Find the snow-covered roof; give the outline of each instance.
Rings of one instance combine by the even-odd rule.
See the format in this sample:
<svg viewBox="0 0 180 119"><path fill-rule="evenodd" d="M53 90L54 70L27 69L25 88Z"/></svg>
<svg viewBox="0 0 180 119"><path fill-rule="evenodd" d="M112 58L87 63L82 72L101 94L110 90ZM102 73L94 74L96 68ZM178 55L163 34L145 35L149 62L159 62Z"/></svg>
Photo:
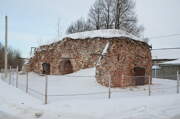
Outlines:
<svg viewBox="0 0 180 119"><path fill-rule="evenodd" d="M125 37L136 40L140 41L144 41L142 39L135 36L122 30L112 29L101 29L103 30L98 30L88 31L76 33L70 34L65 36L64 38L80 39L93 38L99 37L102 38L106 38L121 37Z"/></svg>
<svg viewBox="0 0 180 119"><path fill-rule="evenodd" d="M179 59L180 57L180 49L159 49L161 50L158 49L156 50L152 50L152 58L155 59Z"/></svg>
<svg viewBox="0 0 180 119"><path fill-rule="evenodd" d="M160 64L169 65L180 65L180 59L176 59L178 60L170 61L162 63Z"/></svg>
<svg viewBox="0 0 180 119"><path fill-rule="evenodd" d="M159 69L161 68L157 65L154 65L153 64L152 69Z"/></svg>

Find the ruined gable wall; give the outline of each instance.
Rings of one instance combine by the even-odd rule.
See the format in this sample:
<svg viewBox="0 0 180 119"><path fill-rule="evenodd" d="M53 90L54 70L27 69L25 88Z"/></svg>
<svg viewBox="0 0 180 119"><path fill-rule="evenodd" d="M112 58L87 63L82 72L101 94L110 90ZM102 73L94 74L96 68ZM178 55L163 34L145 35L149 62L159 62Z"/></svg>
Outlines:
<svg viewBox="0 0 180 119"><path fill-rule="evenodd" d="M132 85L135 85L134 74L134 68L137 67L141 67L145 68L145 75L147 76L151 76L151 67L152 63L151 58L151 52L149 46L145 43L132 40L123 39L121 40L117 40L115 39L110 41L110 48L109 48L107 56L102 59L101 61L101 65L97 66L96 69L96 81L103 85L108 86L109 80L110 77L111 79L113 88L114 87L124 87ZM145 84L149 83L148 82L148 78L145 79Z"/></svg>

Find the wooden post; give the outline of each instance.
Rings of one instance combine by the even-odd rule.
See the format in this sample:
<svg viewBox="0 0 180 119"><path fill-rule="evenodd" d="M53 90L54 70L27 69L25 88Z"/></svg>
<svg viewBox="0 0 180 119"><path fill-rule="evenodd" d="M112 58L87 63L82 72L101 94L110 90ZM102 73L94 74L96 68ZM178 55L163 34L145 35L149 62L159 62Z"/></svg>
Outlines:
<svg viewBox="0 0 180 119"><path fill-rule="evenodd" d="M10 65L9 74L9 85L11 85L11 67Z"/></svg>
<svg viewBox="0 0 180 119"><path fill-rule="evenodd" d="M8 74L8 16L5 16L5 54L4 59L5 57L4 61L5 59L4 63L6 64L4 64L5 72L5 77L7 80Z"/></svg>
<svg viewBox="0 0 180 119"><path fill-rule="evenodd" d="M28 87L29 85L28 82L29 84L28 79L28 72L26 72L26 93L28 93Z"/></svg>
<svg viewBox="0 0 180 119"><path fill-rule="evenodd" d="M48 92L48 77L49 76L45 75L45 104L47 104L48 100L48 94L47 96Z"/></svg>
<svg viewBox="0 0 180 119"><path fill-rule="evenodd" d="M111 96L111 76L109 74L108 82L108 86L109 88L108 93L108 97L110 100Z"/></svg>
<svg viewBox="0 0 180 119"><path fill-rule="evenodd" d="M18 67L17 65L16 72L16 88L18 88Z"/></svg>
<svg viewBox="0 0 180 119"><path fill-rule="evenodd" d="M151 96L151 77L149 75L148 80L148 86L149 92L149 96Z"/></svg>
<svg viewBox="0 0 180 119"><path fill-rule="evenodd" d="M179 87L180 85L179 82L180 84L179 80L180 82L179 71L177 71L177 94L179 94Z"/></svg>

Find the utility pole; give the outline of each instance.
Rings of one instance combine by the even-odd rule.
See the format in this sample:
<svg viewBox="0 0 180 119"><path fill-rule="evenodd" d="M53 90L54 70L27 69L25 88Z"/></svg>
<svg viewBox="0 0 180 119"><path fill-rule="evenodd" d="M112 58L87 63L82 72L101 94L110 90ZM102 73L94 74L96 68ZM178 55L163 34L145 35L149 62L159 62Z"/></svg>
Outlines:
<svg viewBox="0 0 180 119"><path fill-rule="evenodd" d="M5 65L4 63L5 67L4 65L5 71L5 78L7 78L7 72L8 68L7 70L8 60L7 62L8 57L8 53L7 49L8 43L8 18L9 17L5 16Z"/></svg>

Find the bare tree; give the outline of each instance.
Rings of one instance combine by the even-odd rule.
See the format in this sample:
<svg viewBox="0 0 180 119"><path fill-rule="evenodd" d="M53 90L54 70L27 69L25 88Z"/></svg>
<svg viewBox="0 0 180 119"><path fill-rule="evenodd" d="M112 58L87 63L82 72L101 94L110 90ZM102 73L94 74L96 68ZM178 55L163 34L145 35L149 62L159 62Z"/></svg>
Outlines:
<svg viewBox="0 0 180 119"><path fill-rule="evenodd" d="M0 42L0 69L3 68L4 68L4 59L5 53L4 55L5 51L5 50L2 44Z"/></svg>
<svg viewBox="0 0 180 119"><path fill-rule="evenodd" d="M131 18L134 18L134 13L132 12L135 5L132 1L133 0L116 0L115 3L116 1L115 5L116 3L115 16L115 29L121 29L119 28L123 26L123 24L126 24L132 21L133 21L135 20Z"/></svg>
<svg viewBox="0 0 180 119"><path fill-rule="evenodd" d="M98 29L96 30L103 29L121 29L128 32L133 34L139 36L140 34L144 29L142 26L138 26L137 23L137 17L134 11L135 3L133 0L96 0L92 7L90 8L88 16L88 20L86 21L81 20L81 19L69 26L68 31L67 29L68 33L70 33L79 32L89 30Z"/></svg>
<svg viewBox="0 0 180 119"><path fill-rule="evenodd" d="M147 43L149 43L150 39L149 41L149 38L143 38L143 41Z"/></svg>
<svg viewBox="0 0 180 119"><path fill-rule="evenodd" d="M86 31L91 30L92 30L92 27L90 23L90 20L87 20L87 21L82 18L79 19L75 22L71 24L68 28L66 32L67 32L67 34L73 33Z"/></svg>
<svg viewBox="0 0 180 119"><path fill-rule="evenodd" d="M102 14L102 19L104 20L102 20L104 24L105 29L108 29L113 28L114 16L113 11L114 13L115 7L114 8L115 4L114 0L103 0L102 5L103 9Z"/></svg>
<svg viewBox="0 0 180 119"><path fill-rule="evenodd" d="M103 4L103 0L96 0L92 7L90 8L89 13L89 18L91 23L94 28L95 26L95 30L96 28L97 30L101 28L102 24L102 18Z"/></svg>
<svg viewBox="0 0 180 119"><path fill-rule="evenodd" d="M15 50L11 48L8 48L8 67L11 66L14 68L17 66L19 66L19 68L21 68L23 64L24 61L23 60L20 55L19 51ZM5 54L4 56L5 49L3 45L0 45L0 58L1 56L0 61L0 69L3 68L4 68L4 58Z"/></svg>
<svg viewBox="0 0 180 119"><path fill-rule="evenodd" d="M75 33L75 29L74 24L71 23L70 27L69 25L66 31L67 34Z"/></svg>

